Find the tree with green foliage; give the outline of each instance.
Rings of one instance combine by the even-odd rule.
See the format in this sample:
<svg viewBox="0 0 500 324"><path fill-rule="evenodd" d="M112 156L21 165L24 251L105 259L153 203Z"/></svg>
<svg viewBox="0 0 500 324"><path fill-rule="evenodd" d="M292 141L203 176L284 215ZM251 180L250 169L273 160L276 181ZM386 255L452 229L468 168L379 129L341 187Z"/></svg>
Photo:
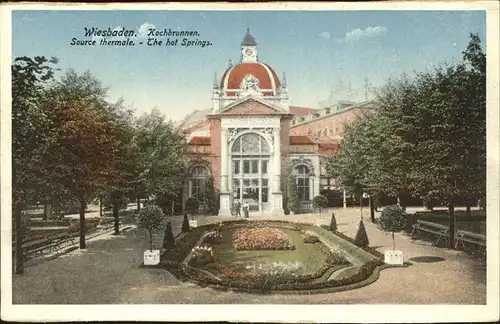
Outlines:
<svg viewBox="0 0 500 324"><path fill-rule="evenodd" d="M87 202L94 196L96 190L108 184L119 172L119 152L121 140L121 130L117 120L116 113L105 99L107 91L98 80L93 77L89 72L79 75L70 69L48 93L45 108L46 113L50 116L51 124L56 134L56 139L50 147L51 154L46 156L45 161L56 174L55 178L56 182L65 188L80 204L80 248L85 249L85 210Z"/></svg>
<svg viewBox="0 0 500 324"><path fill-rule="evenodd" d="M136 150L136 162L138 167L137 176L138 183L145 183L146 196L154 196L165 195L178 198L179 190L183 187L187 168L187 159L186 154L187 146L184 135L176 131L172 122L165 120L165 116L155 109L149 114L145 114L137 119L135 125L135 134L133 142L134 149Z"/></svg>
<svg viewBox="0 0 500 324"><path fill-rule="evenodd" d="M433 70L419 73L413 77L403 76L398 79L389 81L379 93L375 101L378 108L369 118L362 116L346 127L340 151L330 158L327 169L330 174L337 177L346 188L360 197L363 191L373 196L381 193L393 196L402 197L410 195L421 198L425 201L441 201L448 204L450 232L449 246L453 249L455 228L454 205L456 200L462 197L477 198L485 196L486 163L486 86L485 56L482 51L478 35L471 35L470 43L464 52L463 61L452 65L438 67ZM399 198L399 202L403 208L405 203Z"/></svg>
<svg viewBox="0 0 500 324"><path fill-rule="evenodd" d="M298 213L299 206L298 191L297 186L296 179L291 173L288 177L287 186L287 206L290 212L293 213Z"/></svg>
<svg viewBox="0 0 500 324"><path fill-rule="evenodd" d="M158 230L162 228L162 223L164 218L161 209L157 206L152 205L148 205L140 211L138 215L137 224L138 228L147 230L149 235L149 241L150 251L154 250L153 249L153 240L152 235L154 230Z"/></svg>
<svg viewBox="0 0 500 324"><path fill-rule="evenodd" d="M387 231L392 232L393 246L393 250L395 250L395 232L398 232L404 229L407 225L408 220L405 216L405 213L402 207L398 205L394 205L392 206L388 206L384 208L378 221L378 223L383 230Z"/></svg>
<svg viewBox="0 0 500 324"><path fill-rule="evenodd" d="M15 257L15 273L20 274L24 273L22 243L22 211L27 205L36 201L42 196L43 200L55 189L51 180L54 171L41 162L49 150L50 145L53 140L52 127L49 116L43 109L43 102L46 97L47 89L53 79L54 65L58 62L56 58L48 59L42 56L37 56L33 58L27 57L16 57L11 67L12 79L12 215L14 219Z"/></svg>

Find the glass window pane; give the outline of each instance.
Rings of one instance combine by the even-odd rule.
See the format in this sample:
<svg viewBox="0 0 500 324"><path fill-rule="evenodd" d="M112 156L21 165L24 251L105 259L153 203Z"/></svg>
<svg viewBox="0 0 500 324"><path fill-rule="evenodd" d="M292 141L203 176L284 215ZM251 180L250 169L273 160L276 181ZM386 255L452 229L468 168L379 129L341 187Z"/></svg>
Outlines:
<svg viewBox="0 0 500 324"><path fill-rule="evenodd" d="M305 179L301 178L296 179L298 180L298 186L303 186L304 182L304 180Z"/></svg>
<svg viewBox="0 0 500 324"><path fill-rule="evenodd" d="M265 152L266 153L270 151L269 148L269 146L267 142L264 138L261 138L261 152Z"/></svg>
<svg viewBox="0 0 500 324"><path fill-rule="evenodd" d="M261 174L267 174L267 165L268 161L262 161L261 164Z"/></svg>
<svg viewBox="0 0 500 324"><path fill-rule="evenodd" d="M257 134L246 134L241 137L241 142L242 152L245 153L258 153L259 151L259 142L260 136Z"/></svg>
<svg viewBox="0 0 500 324"><path fill-rule="evenodd" d="M258 186L259 184L259 179L253 179L251 180L252 186Z"/></svg>
<svg viewBox="0 0 500 324"><path fill-rule="evenodd" d="M258 160L253 160L251 161L252 169L252 174L257 174L258 172Z"/></svg>
<svg viewBox="0 0 500 324"><path fill-rule="evenodd" d="M233 188L239 187L240 185L240 180L238 179L233 179Z"/></svg>
<svg viewBox="0 0 500 324"><path fill-rule="evenodd" d="M231 151L234 152L241 152L241 138L242 137L238 138L234 141Z"/></svg>
<svg viewBox="0 0 500 324"><path fill-rule="evenodd" d="M246 174L250 173L250 161L248 160L244 160L243 163L243 173Z"/></svg>
<svg viewBox="0 0 500 324"><path fill-rule="evenodd" d="M240 172L240 162L239 160L235 160L234 162L233 160L233 173L235 174L239 174Z"/></svg>
<svg viewBox="0 0 500 324"><path fill-rule="evenodd" d="M261 182L262 180L262 185L263 187L267 187L268 185L268 179L262 179Z"/></svg>
<svg viewBox="0 0 500 324"><path fill-rule="evenodd" d="M250 185L250 180L249 179L245 179L243 180L243 184L245 187L249 187Z"/></svg>
<svg viewBox="0 0 500 324"><path fill-rule="evenodd" d="M267 203L268 201L268 188L262 188L262 201L263 203Z"/></svg>

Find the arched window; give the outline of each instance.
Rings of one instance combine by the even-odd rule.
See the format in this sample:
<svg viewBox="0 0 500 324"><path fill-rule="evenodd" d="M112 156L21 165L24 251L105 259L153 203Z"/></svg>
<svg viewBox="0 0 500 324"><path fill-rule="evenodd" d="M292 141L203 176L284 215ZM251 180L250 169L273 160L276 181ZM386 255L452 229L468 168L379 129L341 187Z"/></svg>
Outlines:
<svg viewBox="0 0 500 324"><path fill-rule="evenodd" d="M310 186L311 182L310 177L310 170L307 166L303 165L299 165L295 167L294 172L293 172L296 178L297 184L297 189L299 201L310 201L311 197L310 196Z"/></svg>
<svg viewBox="0 0 500 324"><path fill-rule="evenodd" d="M191 186L190 193L190 197L195 197L200 198L203 193L205 182L209 175L209 173L206 167L202 166L195 166L192 170L190 176Z"/></svg>
<svg viewBox="0 0 500 324"><path fill-rule="evenodd" d="M270 151L269 146L267 142L263 137L258 134L254 133L249 133L241 136L237 138L234 142L232 146L231 152L238 154L238 153L246 155L253 154L259 154L263 153L268 154Z"/></svg>

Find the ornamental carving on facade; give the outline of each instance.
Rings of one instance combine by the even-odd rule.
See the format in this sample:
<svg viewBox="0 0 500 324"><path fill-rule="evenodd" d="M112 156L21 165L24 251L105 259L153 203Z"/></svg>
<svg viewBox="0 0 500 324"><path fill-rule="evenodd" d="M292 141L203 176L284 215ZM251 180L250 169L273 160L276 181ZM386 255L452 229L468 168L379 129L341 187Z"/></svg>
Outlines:
<svg viewBox="0 0 500 324"><path fill-rule="evenodd" d="M293 172L297 166L303 165L307 167L308 168L310 172L309 174L310 176L314 176L314 173L315 169L311 159L307 158L305 158L301 156L301 157L294 159L293 158L290 162L290 168L292 171Z"/></svg>
<svg viewBox="0 0 500 324"><path fill-rule="evenodd" d="M230 144L245 131L253 132L263 137L272 145L274 145L274 138L275 128L256 128L250 127L248 128L229 128L227 129L228 133L227 139L227 143Z"/></svg>

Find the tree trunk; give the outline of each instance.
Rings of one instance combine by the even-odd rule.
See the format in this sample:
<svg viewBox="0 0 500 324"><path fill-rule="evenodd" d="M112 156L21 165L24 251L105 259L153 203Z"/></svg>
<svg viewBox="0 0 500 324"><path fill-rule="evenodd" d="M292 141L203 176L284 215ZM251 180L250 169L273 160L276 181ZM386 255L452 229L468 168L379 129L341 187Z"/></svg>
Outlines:
<svg viewBox="0 0 500 324"><path fill-rule="evenodd" d="M171 215L173 216L175 213L175 203L172 199L171 206Z"/></svg>
<svg viewBox="0 0 500 324"><path fill-rule="evenodd" d="M80 212L79 210L80 218L80 249L84 249L86 248L85 237L85 200L84 198L80 198Z"/></svg>
<svg viewBox="0 0 500 324"><path fill-rule="evenodd" d="M43 220L45 221L50 218L51 212L51 205L49 201L48 200L44 202Z"/></svg>
<svg viewBox="0 0 500 324"><path fill-rule="evenodd" d="M369 200L370 212L370 216L372 223L375 223L375 209L373 201L373 198L370 194Z"/></svg>
<svg viewBox="0 0 500 324"><path fill-rule="evenodd" d="M22 244L23 231L22 226L22 208L20 203L14 204L15 228L15 274L24 274L24 264Z"/></svg>
<svg viewBox="0 0 500 324"><path fill-rule="evenodd" d="M140 201L140 197L138 197L137 200L137 212L139 212L141 208Z"/></svg>
<svg viewBox="0 0 500 324"><path fill-rule="evenodd" d="M393 251L395 251L395 236L394 232L392 232L393 246Z"/></svg>
<svg viewBox="0 0 500 324"><path fill-rule="evenodd" d="M360 208L361 220L363 220L363 212L362 199L362 195L360 195Z"/></svg>
<svg viewBox="0 0 500 324"><path fill-rule="evenodd" d="M119 235L119 207L118 203L114 203L113 206L114 227L114 235Z"/></svg>
<svg viewBox="0 0 500 324"><path fill-rule="evenodd" d="M99 200L100 212L100 217L104 216L103 215L103 201L102 196L99 196Z"/></svg>
<svg viewBox="0 0 500 324"><path fill-rule="evenodd" d="M455 220L454 209L454 205L453 203L449 203L448 207L449 217L449 247L450 249L454 249L455 247Z"/></svg>
<svg viewBox="0 0 500 324"><path fill-rule="evenodd" d="M150 239L149 237L150 245L150 250L152 253L152 240L153 242L152 236L152 232L150 229L149 233Z"/></svg>

